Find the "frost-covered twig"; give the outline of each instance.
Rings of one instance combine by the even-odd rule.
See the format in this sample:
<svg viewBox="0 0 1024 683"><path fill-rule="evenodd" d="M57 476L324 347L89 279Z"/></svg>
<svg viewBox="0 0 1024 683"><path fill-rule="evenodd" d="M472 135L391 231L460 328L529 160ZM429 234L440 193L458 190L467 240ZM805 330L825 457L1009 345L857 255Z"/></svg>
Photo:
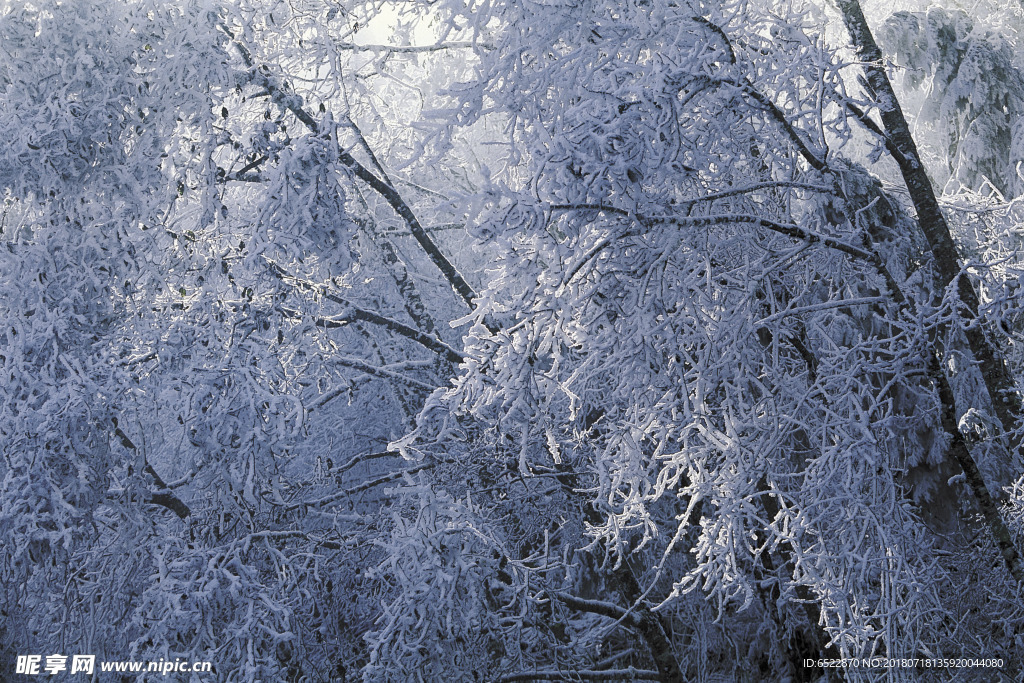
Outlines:
<svg viewBox="0 0 1024 683"><path fill-rule="evenodd" d="M348 152L339 147L338 159L357 176L380 194L408 226L413 236L430 259L438 268L455 291L471 309L475 307L476 293L447 257L442 252L423 228L414 212L395 188L365 167ZM231 39L249 70L248 78L266 89L276 103L283 108L288 110L314 134L321 134L321 127L315 117L304 109L301 95L285 92L271 76L267 68L257 66L250 50L233 33L227 26L221 27Z"/></svg>
<svg viewBox="0 0 1024 683"><path fill-rule="evenodd" d="M355 495L375 487L398 480L407 475L411 475L434 467L436 463L426 463L408 469L395 472L380 477L351 488L343 490L316 500L290 504L284 509L291 510L321 507Z"/></svg>
<svg viewBox="0 0 1024 683"><path fill-rule="evenodd" d="M288 272L275 262L268 260L272 272L283 281L290 281L305 289L316 292L326 298L345 307L344 313L331 319L324 319L325 326L333 322L339 323L343 320L354 321L363 321L384 327L429 349L444 356L449 362L460 363L466 358L462 354L443 342L401 322L358 306L329 290L327 286L302 279Z"/></svg>

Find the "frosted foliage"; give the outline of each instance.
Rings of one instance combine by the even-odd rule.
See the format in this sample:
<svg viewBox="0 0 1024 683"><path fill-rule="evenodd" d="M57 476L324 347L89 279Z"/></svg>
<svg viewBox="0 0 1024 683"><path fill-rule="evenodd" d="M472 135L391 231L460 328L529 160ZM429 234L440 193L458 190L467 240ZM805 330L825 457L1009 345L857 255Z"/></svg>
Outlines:
<svg viewBox="0 0 1024 683"><path fill-rule="evenodd" d="M547 478L540 491L579 504L592 545L585 551L564 542L559 523L530 532L495 521L521 542L531 572L521 590L572 592L629 604L639 597L620 576L626 571L663 616L681 609L695 592L711 600L722 619L752 610L774 615L783 634L820 627L843 657L944 650L951 642L933 637L944 600L930 578L934 560L923 544L935 509L956 504L943 461L950 441L939 423L937 387L928 377L927 336L886 297L887 276L906 284L903 292L935 325L949 310L933 308L932 274L921 263L924 244L905 208L861 167L835 158L817 168L822 141L839 145L851 139L850 122L820 103L847 99L835 60L815 38L815 12L785 16L727 5L683 11L667 3L619 4L593 2L578 6L502 6L502 23L509 27L482 61L481 109L462 110L468 122L492 107L509 112L509 149L531 170L526 178L509 172L477 197L471 231L485 246L498 245L478 314L498 330L474 327L463 375L421 415L418 431L400 444L406 457L427 459L451 452L452 423L491 424L486 442L504 454L495 463L467 466L485 480ZM877 253L885 270L786 238L784 223ZM800 646L779 644L756 655L784 660ZM551 663L531 650L526 670ZM802 599L817 602L815 610L787 608ZM815 74L804 87L794 73Z"/></svg>
<svg viewBox="0 0 1024 683"><path fill-rule="evenodd" d="M278 39L271 30L261 44L245 8L221 4L77 3L9 3L0 17L0 115L12 141L0 151L0 184L4 193L0 308L3 370L0 497L2 616L0 678L14 677L14 652L89 652L101 659L208 660L217 663L219 680L287 680L312 662L320 679L357 669L365 652L362 636L376 616L368 601L355 601L373 546L358 542L378 506L376 485L331 499L338 489L359 489L394 466L342 465L399 433L440 363L421 343L388 331L381 337L353 327L362 315L412 335L398 285L384 286L381 260L349 217L351 176L339 160L341 141L328 113L304 132L287 106L307 106L295 90L268 98L269 69L257 70L249 41L270 48ZM344 525L326 512L307 520L305 500L316 510L342 505Z"/></svg>
<svg viewBox="0 0 1024 683"><path fill-rule="evenodd" d="M963 11L934 8L924 12L897 12L887 19L879 31L879 39L903 69L902 83L920 102L917 125L937 130L943 142L934 148L942 166L935 167L936 180L952 193L960 188L987 193L994 190L1007 199L1018 196L1024 187L1019 167L1023 160L1020 129L1024 114L1024 79L1014 47L1000 29L983 22L976 23Z"/></svg>
<svg viewBox="0 0 1024 683"><path fill-rule="evenodd" d="M273 152L280 162L270 188L268 201L258 209L255 223L264 231L268 242L277 244L293 242L309 251L323 255L337 273L347 271L352 262L350 248L356 227L346 214L344 192L340 185L338 176L341 171L337 159L338 146L336 136L327 135L325 139L312 136L292 142L293 146L279 152ZM265 124L264 129L274 129L273 124Z"/></svg>
<svg viewBox="0 0 1024 683"><path fill-rule="evenodd" d="M478 680L497 653L489 647L486 635L493 625L493 610L502 596L501 583L494 578L499 553L495 542L480 531L482 519L469 502L460 503L425 487L408 491L407 517L397 511L393 516L393 529L384 549L389 559L374 572L375 577L385 579L399 590L401 599L384 605L378 622L382 628L368 637L370 648L370 663L364 671L364 679L375 681L429 681L455 674L453 680L464 681ZM390 649L386 645L397 640L404 644L401 650Z"/></svg>
<svg viewBox="0 0 1024 683"><path fill-rule="evenodd" d="M1024 89L1011 13L938 9L896 12L874 31L896 68L886 71L857 24L858 3L625 1L383 0L42 2L4 3L0 23L0 259L0 680L14 679L18 654L89 653L104 661L212 661L216 681L312 683L316 681L814 681L829 674L807 660L844 657L997 657L1007 678L1021 672L1021 481L1019 391L1024 323L1020 182ZM953 669L890 669L892 680L954 680ZM850 681L880 680L879 670L846 669ZM947 191L936 199L922 164Z"/></svg>

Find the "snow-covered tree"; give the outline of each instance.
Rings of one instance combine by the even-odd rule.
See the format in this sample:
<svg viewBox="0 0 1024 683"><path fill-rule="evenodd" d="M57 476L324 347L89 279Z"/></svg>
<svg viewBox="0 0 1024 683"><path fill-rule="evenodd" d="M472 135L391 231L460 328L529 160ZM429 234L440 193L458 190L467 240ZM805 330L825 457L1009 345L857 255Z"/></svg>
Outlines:
<svg viewBox="0 0 1024 683"><path fill-rule="evenodd" d="M111 659L215 661L221 680L329 680L356 675L366 652L363 637L378 610L368 598L366 570L375 564L382 487L408 470L385 446L409 429L422 401L462 359L447 321L465 314L468 285L438 245L451 211L417 180L430 174L381 170L380 163L410 156L390 130L404 131L417 111L408 105L377 111L385 77L426 79L413 54L385 68L351 42L378 8L371 5L270 8L242 3L9 3L3 9L0 116L12 135L0 159L5 197L2 297L4 378L0 517L4 675L13 675L14 653L71 649ZM426 206L422 224L409 202Z"/></svg>
<svg viewBox="0 0 1024 683"><path fill-rule="evenodd" d="M919 105L910 98L908 111L916 115L917 135L936 158L937 181L953 193L959 184L969 190L995 191L1005 198L1018 197L1024 184L1019 166L1024 159L1024 81L1011 36L1006 34L1006 24L993 28L990 22L976 21L963 10L950 11L936 7L924 12L897 12L887 19L879 32L881 41L903 71L901 81L907 92L922 95ZM938 141L928 139L933 131L938 134Z"/></svg>
<svg viewBox="0 0 1024 683"><path fill-rule="evenodd" d="M0 401L0 675L11 677L15 653L77 651L117 660L211 660L224 681L816 680L831 673L803 663L821 657L1003 657L1005 675L1021 670L1021 400L1020 121L1024 91L1013 10L908 9L866 18L857 0L818 3L582 0L571 4L495 0L101 1L7 2L0 11L0 119L12 142L1 150ZM847 669L848 679L909 678L915 671Z"/></svg>
<svg viewBox="0 0 1024 683"><path fill-rule="evenodd" d="M971 263L956 253L952 231L972 212L941 209L865 18L856 1L825 9L752 3L594 2L571 5L491 4L494 50L484 55L461 123L498 112L508 119L508 165L476 198L470 226L482 244L498 246L457 385L430 400L414 433L396 445L408 459L456 464L431 468L429 480L495 514L475 523L502 548L504 568L492 588L505 616L484 628L502 657L487 671L462 671L465 680L629 679L710 680L713 675L805 678L804 657L959 656L976 647L1012 659L1020 559L998 497L1020 472L1017 382L1002 353L1006 343L986 295L1004 281L1002 307L1015 310L1013 255L976 248ZM411 646L395 625L410 618L408 592L395 582L375 647L391 654ZM962 572L975 551L986 557L989 612L953 599L965 589ZM840 44L823 27L836 19L848 30ZM416 591L442 590L446 572ZM467 596L463 614L475 613L479 599Z"/></svg>

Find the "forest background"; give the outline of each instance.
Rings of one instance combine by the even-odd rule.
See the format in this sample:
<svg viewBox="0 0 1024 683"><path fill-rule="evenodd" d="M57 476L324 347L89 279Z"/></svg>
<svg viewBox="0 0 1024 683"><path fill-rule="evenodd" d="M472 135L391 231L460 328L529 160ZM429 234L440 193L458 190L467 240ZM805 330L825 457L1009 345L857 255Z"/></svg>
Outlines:
<svg viewBox="0 0 1024 683"><path fill-rule="evenodd" d="M493 681L1017 680L1024 668L1024 464L1021 457L1024 318L1024 9L1018 3L726 0L266 0L4 1L0 17L0 185L0 678L13 681L16 655L83 652L108 660L213 661L218 681ZM997 668L822 669L809 658L999 658Z"/></svg>

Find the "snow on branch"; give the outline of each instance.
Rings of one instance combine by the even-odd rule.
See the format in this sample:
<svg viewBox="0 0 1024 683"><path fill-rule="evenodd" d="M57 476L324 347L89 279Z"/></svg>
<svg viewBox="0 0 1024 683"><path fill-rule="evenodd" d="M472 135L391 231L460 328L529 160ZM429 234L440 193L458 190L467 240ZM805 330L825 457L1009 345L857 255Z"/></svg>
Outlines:
<svg viewBox="0 0 1024 683"><path fill-rule="evenodd" d="M450 42L418 46L397 46L377 44L359 44L348 42L339 42L334 44L338 49L352 51L364 51L415 54L441 51L449 49L479 49L490 50L495 49L490 44L467 41L452 41Z"/></svg>
<svg viewBox="0 0 1024 683"><path fill-rule="evenodd" d="M447 344L403 323L357 306L336 294L329 291L325 285L320 285L300 278L284 270L280 265L268 260L272 272L283 281L291 281L303 289L313 291L334 302L346 307L342 315L322 322L328 327L346 321L362 321L381 326L418 343L428 349L442 355L450 362L459 363L465 360L465 356Z"/></svg>
<svg viewBox="0 0 1024 683"><path fill-rule="evenodd" d="M887 297L874 296L876 297L863 297L830 301L805 306L788 308L758 320L753 324L757 327L762 327L785 317L835 308L871 304L882 304L892 301Z"/></svg>
<svg viewBox="0 0 1024 683"><path fill-rule="evenodd" d="M343 490L316 500L300 502L288 505L285 509L288 511L321 507L368 490L377 486L395 481L407 475L411 475L434 467L435 463L427 463L405 470L397 471L369 481L352 488Z"/></svg>
<svg viewBox="0 0 1024 683"><path fill-rule="evenodd" d="M613 206L604 204L556 204L548 206L551 212L574 211L600 211L626 217L632 217L642 223L655 224L671 223L676 225L697 227L735 223L747 223L756 225L787 236L813 243L818 243L876 265L881 264L880 258L874 253L828 236L823 235L794 224L780 223L763 217L746 214L720 214L696 217L639 214Z"/></svg>
<svg viewBox="0 0 1024 683"><path fill-rule="evenodd" d="M581 598L564 592L556 592L552 594L567 606L577 610L596 614L635 625L638 619L627 610L611 602Z"/></svg>
<svg viewBox="0 0 1024 683"><path fill-rule="evenodd" d="M158 488L164 491L151 493L148 503L161 506L175 513L180 519L185 520L192 514L188 505L175 495L169 492L170 488L152 466L147 462L144 468L145 473L151 477ZM117 418L113 418L114 434L125 448L133 451L137 451L136 445L118 424Z"/></svg>
<svg viewBox="0 0 1024 683"><path fill-rule="evenodd" d="M338 159L356 175L383 197L409 228L413 236L427 255L444 276L449 284L471 309L475 308L476 293L447 257L443 254L421 225L417 217L401 195L394 187L365 167L348 152L339 147ZM321 126L313 115L304 109L302 96L287 92L272 79L269 70L264 66L257 67L251 52L225 25L221 27L233 42L250 72L247 76L249 81L265 88L275 103L288 110L314 134L321 134Z"/></svg>
<svg viewBox="0 0 1024 683"><path fill-rule="evenodd" d="M340 365L354 369L383 379L387 379L401 382L424 389L428 391L432 391L437 387L435 386L389 370L385 368L371 365L362 360L348 357L336 356L331 359Z"/></svg>
<svg viewBox="0 0 1024 683"><path fill-rule="evenodd" d="M756 88L748 79L743 82L728 82L740 89L763 109L772 116L797 147L803 157L815 170L823 171L828 168L827 163L811 150L808 144L790 122L783 111L767 96Z"/></svg>

